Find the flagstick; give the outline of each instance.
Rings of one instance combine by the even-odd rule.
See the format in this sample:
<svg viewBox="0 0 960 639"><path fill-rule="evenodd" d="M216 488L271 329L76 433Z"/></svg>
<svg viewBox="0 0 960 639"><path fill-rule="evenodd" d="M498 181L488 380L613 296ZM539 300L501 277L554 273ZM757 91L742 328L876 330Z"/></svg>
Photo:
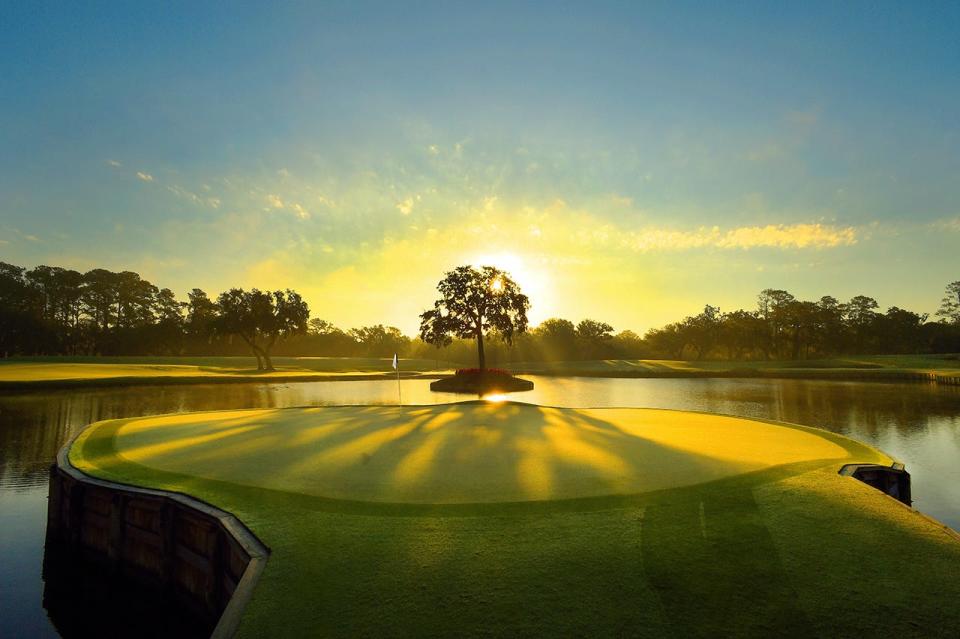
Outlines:
<svg viewBox="0 0 960 639"><path fill-rule="evenodd" d="M398 404L402 406L402 397L401 390L400 377L399 358L396 352L393 359L393 365L397 372L398 398Z"/></svg>

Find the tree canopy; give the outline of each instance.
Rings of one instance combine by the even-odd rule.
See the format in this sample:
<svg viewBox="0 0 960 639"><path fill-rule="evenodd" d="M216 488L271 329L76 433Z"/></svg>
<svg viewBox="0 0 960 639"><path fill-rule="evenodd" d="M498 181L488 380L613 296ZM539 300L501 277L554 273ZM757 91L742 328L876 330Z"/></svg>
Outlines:
<svg viewBox="0 0 960 639"><path fill-rule="evenodd" d="M217 303L219 313L213 324L213 331L223 335L237 335L250 347L256 357L258 370L273 370L270 352L277 341L293 335L306 333L310 310L299 294L291 290L266 292L255 289L248 291L235 288L220 294Z"/></svg>
<svg viewBox="0 0 960 639"><path fill-rule="evenodd" d="M478 354L478 366L481 370L486 368L484 337L488 331L494 330L503 341L510 345L515 334L525 332L528 322L526 313L530 305L528 297L521 292L519 286L506 272L491 266L484 266L479 269L469 266L460 266L446 274L437 286L440 297L434 304L434 308L421 314L420 336L423 341L439 346L449 344L452 336L465 339L476 339Z"/></svg>

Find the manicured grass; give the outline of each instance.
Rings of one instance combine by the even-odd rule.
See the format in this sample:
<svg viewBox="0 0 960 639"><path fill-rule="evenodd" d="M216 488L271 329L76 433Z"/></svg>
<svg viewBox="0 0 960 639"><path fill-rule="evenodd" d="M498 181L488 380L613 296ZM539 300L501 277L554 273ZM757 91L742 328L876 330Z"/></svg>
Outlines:
<svg viewBox="0 0 960 639"><path fill-rule="evenodd" d="M310 381L348 379L374 379L378 377L394 375L390 359L366 358L273 358L276 370L271 372L257 371L255 359L242 357L90 357L52 358L20 358L0 361L0 387L44 387L86 385L120 385L154 383L194 383L260 381ZM433 360L401 360L401 370L405 374L435 370L437 362Z"/></svg>
<svg viewBox="0 0 960 639"><path fill-rule="evenodd" d="M92 385L112 385L271 381L279 382L364 379L393 376L390 358L366 358L274 357L276 371L268 373L255 371L255 359L247 357L38 357L0 360L0 388L61 387ZM875 356L822 360L772 361L601 360L556 362L520 362L503 365L512 372L545 375L612 377L751 377L879 380L938 379L954 383L960 378L960 358L956 355L910 356ZM442 360L422 359L403 359L400 364L403 374L436 377L451 373L456 365Z"/></svg>
<svg viewBox="0 0 960 639"><path fill-rule="evenodd" d="M935 524L837 470L847 462L891 463L886 455L842 436L798 426L681 412L637 409L550 409L530 405L469 403L429 407L353 407L234 411L106 421L86 430L70 449L70 461L83 471L110 480L186 492L236 513L273 551L241 626L243 636L766 636L949 636L960 623L960 611L953 604L960 592L960 544Z"/></svg>
<svg viewBox="0 0 960 639"><path fill-rule="evenodd" d="M954 378L960 376L960 355L891 355L887 356L867 356L814 360L689 361L681 360L604 360L549 362L516 362L507 366L510 370L532 374L581 376L644 377L785 377L843 379L892 379L931 374Z"/></svg>

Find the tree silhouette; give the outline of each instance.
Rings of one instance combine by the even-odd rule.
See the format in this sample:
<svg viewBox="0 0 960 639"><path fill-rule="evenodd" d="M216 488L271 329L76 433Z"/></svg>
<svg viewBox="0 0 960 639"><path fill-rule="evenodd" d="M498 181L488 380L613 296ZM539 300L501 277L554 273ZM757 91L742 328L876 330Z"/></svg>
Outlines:
<svg viewBox="0 0 960 639"><path fill-rule="evenodd" d="M217 304L219 315L213 323L214 331L222 335L238 335L247 343L256 357L258 370L274 371L270 356L270 352L277 341L295 334L305 334L309 315L308 307L299 294L291 290L268 292L253 289L249 292L235 288L220 294Z"/></svg>
<svg viewBox="0 0 960 639"><path fill-rule="evenodd" d="M960 326L960 279L947 285L940 309L936 312L938 317L942 317L944 322L950 322Z"/></svg>
<svg viewBox="0 0 960 639"><path fill-rule="evenodd" d="M437 287L441 297L434 304L434 308L421 314L420 336L423 341L439 346L449 344L452 335L464 339L475 339L478 351L478 367L482 370L487 367L484 349L484 334L494 328L507 344L511 344L514 334L525 331L527 327L526 312L530 306L528 297L521 292L519 286L505 272L490 266L483 266L479 270L469 266L460 266L446 274Z"/></svg>

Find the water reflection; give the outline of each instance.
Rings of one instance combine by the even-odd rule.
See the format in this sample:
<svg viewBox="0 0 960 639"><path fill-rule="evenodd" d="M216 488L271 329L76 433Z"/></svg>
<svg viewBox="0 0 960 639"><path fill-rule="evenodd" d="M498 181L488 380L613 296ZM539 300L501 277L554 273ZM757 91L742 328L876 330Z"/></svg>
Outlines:
<svg viewBox="0 0 960 639"><path fill-rule="evenodd" d="M773 419L818 426L872 443L905 462L913 477L914 506L960 530L960 387L913 383L909 384L789 380L537 378L533 391L510 394L509 399L553 406L586 407L623 407L640 406L694 410ZM0 563L0 636L57 636L40 606L42 595L41 567L46 514L47 470L60 446L88 423L109 418L199 410L344 404L396 404L398 388L394 380L258 385L254 384L142 387L0 394L0 550L8 560ZM427 404L458 401L469 397L429 391L429 380L403 380L401 392L405 404Z"/></svg>

